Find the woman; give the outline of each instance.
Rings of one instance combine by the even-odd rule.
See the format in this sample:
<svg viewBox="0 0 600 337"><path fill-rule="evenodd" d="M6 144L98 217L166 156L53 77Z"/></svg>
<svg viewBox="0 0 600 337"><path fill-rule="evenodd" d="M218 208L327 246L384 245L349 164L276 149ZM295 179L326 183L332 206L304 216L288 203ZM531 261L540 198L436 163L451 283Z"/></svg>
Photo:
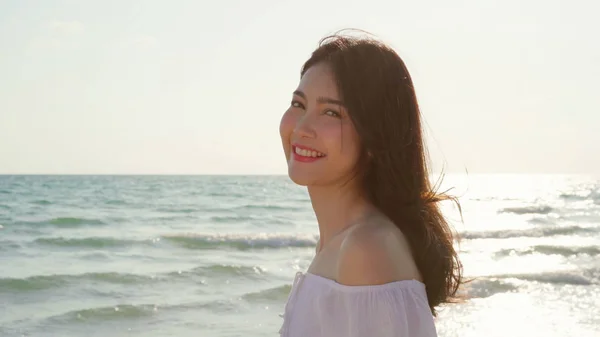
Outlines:
<svg viewBox="0 0 600 337"><path fill-rule="evenodd" d="M395 336L408 337L436 336L434 321L436 305L453 300L461 281L461 266L454 248L452 232L436 204L448 197L434 192L428 178L419 110L411 78L402 60L390 47L372 39L336 35L324 39L301 70L301 79L290 106L281 120L280 133L288 164L289 177L297 184L307 187L319 227L320 237L314 258L306 273L298 273L288 299L280 332L282 336L365 337Z"/></svg>

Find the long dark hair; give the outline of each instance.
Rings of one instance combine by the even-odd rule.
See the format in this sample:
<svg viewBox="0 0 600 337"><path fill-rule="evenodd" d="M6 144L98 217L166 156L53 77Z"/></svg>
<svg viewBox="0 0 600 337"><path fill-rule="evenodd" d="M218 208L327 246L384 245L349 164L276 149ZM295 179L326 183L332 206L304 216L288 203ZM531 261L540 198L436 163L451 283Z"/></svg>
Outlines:
<svg viewBox="0 0 600 337"><path fill-rule="evenodd" d="M302 68L301 77L313 65L323 62L330 66L334 74L340 94L361 141L361 152L357 172L365 197L397 226L407 238L415 260L426 286L428 299L432 314L436 316L435 307L444 302L456 302L461 299L456 295L462 280L462 266L453 245L455 236L439 207L439 201L450 199L457 202L455 198L436 191L438 185L432 186L428 177L427 156L423 138L420 112L412 80L405 64L395 51L385 44L370 37L359 37L336 34L323 39Z"/></svg>

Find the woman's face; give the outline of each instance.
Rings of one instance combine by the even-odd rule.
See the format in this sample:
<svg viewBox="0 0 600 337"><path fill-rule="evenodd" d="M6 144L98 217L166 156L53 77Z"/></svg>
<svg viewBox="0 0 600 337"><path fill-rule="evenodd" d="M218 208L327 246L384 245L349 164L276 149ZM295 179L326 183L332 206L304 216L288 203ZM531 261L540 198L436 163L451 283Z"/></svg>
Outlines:
<svg viewBox="0 0 600 337"><path fill-rule="evenodd" d="M287 111L283 115L280 126L280 134L288 165L288 173L291 179L296 183L303 186L332 184L350 178L357 163L360 151L358 136L338 92L334 76L329 66L323 62L311 67L306 71L293 95L292 103Z"/></svg>

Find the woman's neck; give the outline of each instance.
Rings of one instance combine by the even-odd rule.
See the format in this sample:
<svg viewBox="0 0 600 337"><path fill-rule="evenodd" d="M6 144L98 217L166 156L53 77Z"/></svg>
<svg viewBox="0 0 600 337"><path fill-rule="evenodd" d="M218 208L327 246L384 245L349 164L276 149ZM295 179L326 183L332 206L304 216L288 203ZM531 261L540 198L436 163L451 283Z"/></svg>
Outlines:
<svg viewBox="0 0 600 337"><path fill-rule="evenodd" d="M372 212L374 208L364 197L357 193L357 188L352 184L348 184L343 186L309 186L308 190L311 201L318 223L320 235L320 246L316 249L319 251L335 236L350 226L354 224L368 213Z"/></svg>

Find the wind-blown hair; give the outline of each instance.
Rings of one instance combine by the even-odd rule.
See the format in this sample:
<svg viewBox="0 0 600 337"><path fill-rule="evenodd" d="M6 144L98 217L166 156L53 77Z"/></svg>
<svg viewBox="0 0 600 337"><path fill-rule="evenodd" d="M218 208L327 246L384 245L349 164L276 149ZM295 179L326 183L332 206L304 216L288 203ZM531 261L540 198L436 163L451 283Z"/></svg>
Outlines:
<svg viewBox="0 0 600 337"><path fill-rule="evenodd" d="M443 193L438 193L429 180L426 149L424 143L420 112L411 77L403 61L392 48L372 38L336 35L323 39L302 68L301 75L314 65L324 62L330 66L335 78L341 98L360 138L361 152L356 172L365 197L397 226L407 238L416 263L425 284L432 315L436 315L435 307L444 302L455 302L458 298L456 294L462 281L462 266L453 245L454 235L439 207L439 201L455 199Z"/></svg>

